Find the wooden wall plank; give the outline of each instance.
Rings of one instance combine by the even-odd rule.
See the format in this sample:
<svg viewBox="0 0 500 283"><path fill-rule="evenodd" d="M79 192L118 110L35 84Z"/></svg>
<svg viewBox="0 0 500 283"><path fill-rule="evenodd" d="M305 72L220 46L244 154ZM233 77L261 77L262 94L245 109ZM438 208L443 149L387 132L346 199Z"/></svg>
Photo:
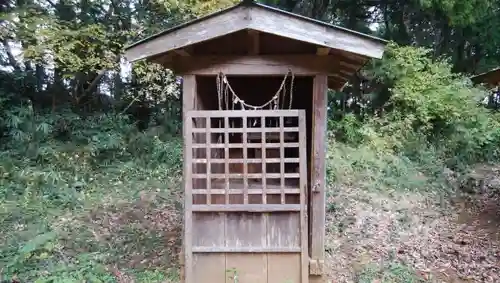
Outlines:
<svg viewBox="0 0 500 283"><path fill-rule="evenodd" d="M192 165L190 161L192 158L192 150L191 146L192 142L192 136L191 132L192 128L192 119L187 119L187 112L192 110L195 106L194 100L196 96L196 80L194 75L187 75L183 77L183 122L184 120L183 127L184 145L183 150L184 163L183 178L185 199L184 206L184 228L183 239L184 269L183 274L185 283L194 283L193 278L192 245L192 211L191 211L193 199L192 198L192 181L191 177L192 173Z"/></svg>
<svg viewBox="0 0 500 283"><path fill-rule="evenodd" d="M211 213L193 213L193 249L196 247L222 247L225 243L224 239L225 219L225 215L221 213L217 212Z"/></svg>
<svg viewBox="0 0 500 283"><path fill-rule="evenodd" d="M340 72L342 68L346 68L345 72L351 72L347 68L340 65L342 58L337 56L296 55L258 55L252 56L201 56L179 57L175 58L174 72L181 74L214 75L222 72L227 75L285 75L290 69L297 75L335 74ZM358 67L360 69L361 63Z"/></svg>
<svg viewBox="0 0 500 283"><path fill-rule="evenodd" d="M324 260L325 228L326 176L326 166L325 162L326 150L326 146L327 108L327 75L319 75L314 78L313 87L313 104L312 135L312 158L310 203L309 201L310 211L309 228L311 232L309 241L310 245L310 254L312 259Z"/></svg>
<svg viewBox="0 0 500 283"><path fill-rule="evenodd" d="M301 259L300 254L276 254L272 253L268 255L268 283L301 283L301 268L293 268L298 267L301 265Z"/></svg>
<svg viewBox="0 0 500 283"><path fill-rule="evenodd" d="M267 236L267 242L269 247L301 247L300 234L300 213L280 212L273 212L268 214L267 225L268 229Z"/></svg>
<svg viewBox="0 0 500 283"><path fill-rule="evenodd" d="M249 213L241 212L243 213L234 212L227 214L226 227L226 247L266 247L266 228L265 223L263 220L264 215L261 213Z"/></svg>
<svg viewBox="0 0 500 283"><path fill-rule="evenodd" d="M212 282L216 283L221 283L226 282L227 275L225 270L226 262L226 258L225 254L215 253L205 253L201 254L195 254L193 257L194 270L193 281L195 283Z"/></svg>
<svg viewBox="0 0 500 283"><path fill-rule="evenodd" d="M212 117L216 118L227 117L239 117L237 118L246 117L255 117L262 116L269 117L292 116L298 116L302 110L291 109L293 110L239 110L229 111L221 110L199 111L192 111L191 114L192 117ZM232 127L231 132L233 132L237 129L233 128Z"/></svg>
<svg viewBox="0 0 500 283"><path fill-rule="evenodd" d="M226 269L229 271L234 270L238 277L236 281L231 275L233 275L230 271L226 275L226 283L272 283L267 281L267 273L268 275L267 267L268 263L266 254L251 254L248 253L244 254L226 254ZM217 283L214 281L201 281L204 282L212 282Z"/></svg>
<svg viewBox="0 0 500 283"><path fill-rule="evenodd" d="M301 254L301 248L279 248L257 247L218 247L214 248L212 247L207 248L199 247L193 247L193 253L294 253Z"/></svg>
<svg viewBox="0 0 500 283"><path fill-rule="evenodd" d="M309 276L308 267L309 263L308 246L308 238L309 232L307 218L307 200L308 196L307 173L307 152L306 119L306 114L304 109L299 112L299 138L300 150L299 157L301 160L299 165L300 179L300 187L302 190L300 196L300 204L301 208L300 215L300 236L302 252L301 255L301 283L308 283ZM325 158L323 156L319 158Z"/></svg>
<svg viewBox="0 0 500 283"><path fill-rule="evenodd" d="M249 41L247 45L249 49L248 52L249 55L255 55L259 54L260 48L260 34L258 31L254 30L248 30L248 35Z"/></svg>

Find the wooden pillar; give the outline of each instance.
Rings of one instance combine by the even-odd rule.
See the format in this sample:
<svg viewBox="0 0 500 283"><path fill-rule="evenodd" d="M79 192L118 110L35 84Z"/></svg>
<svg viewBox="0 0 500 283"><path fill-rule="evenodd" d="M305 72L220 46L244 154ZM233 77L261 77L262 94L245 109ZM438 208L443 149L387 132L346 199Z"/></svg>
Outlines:
<svg viewBox="0 0 500 283"><path fill-rule="evenodd" d="M315 75L313 82L312 124L312 158L311 165L310 204L310 213L309 226L311 235L310 242L310 273L314 278L323 274L325 235L326 175L326 166L325 162L326 150L327 107L327 75ZM313 281L317 282L320 277Z"/></svg>
<svg viewBox="0 0 500 283"><path fill-rule="evenodd" d="M183 243L181 259L181 282L189 283L193 282L192 261L192 211L190 210L192 202L192 193L191 195L192 179L187 178L192 170L191 164L187 164L184 160L189 160L188 156L192 156L192 148L188 148L189 144L184 143L183 149L184 165L183 185L185 197L184 212L183 239ZM188 134L190 134L188 127L191 123L186 124L186 113L195 108L196 90L196 79L194 75L183 75L183 98L182 102L183 124L183 136L185 141Z"/></svg>

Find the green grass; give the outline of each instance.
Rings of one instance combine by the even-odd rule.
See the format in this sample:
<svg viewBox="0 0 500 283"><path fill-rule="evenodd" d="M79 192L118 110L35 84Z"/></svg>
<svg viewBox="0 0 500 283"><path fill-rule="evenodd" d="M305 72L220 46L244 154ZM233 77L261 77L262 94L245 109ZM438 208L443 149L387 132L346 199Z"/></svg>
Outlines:
<svg viewBox="0 0 500 283"><path fill-rule="evenodd" d="M332 184L343 185L355 185L361 188L381 192L390 192L395 190L402 191L449 191L450 188L442 176L442 172L444 165L439 158L424 149L420 150L418 156L410 156L384 149L378 149L368 145L363 145L355 147L340 143L330 145L328 155L328 182Z"/></svg>
<svg viewBox="0 0 500 283"><path fill-rule="evenodd" d="M120 276L128 276L138 282L174 282L178 279L177 260L180 244L181 221L180 168L180 143L178 139L161 143L161 154L157 151L139 156L131 156L101 163L95 162L95 156L86 156L81 148L75 148L71 152L58 143L44 153L49 162L19 157L18 152L8 151L2 153L0 164L0 263L0 281L15 278L22 282L118 282Z"/></svg>
<svg viewBox="0 0 500 283"><path fill-rule="evenodd" d="M380 283L422 283L427 282L421 278L410 268L404 265L397 263L390 263L383 265L368 265L364 267L365 268L355 275L355 283L373 283L375 282Z"/></svg>

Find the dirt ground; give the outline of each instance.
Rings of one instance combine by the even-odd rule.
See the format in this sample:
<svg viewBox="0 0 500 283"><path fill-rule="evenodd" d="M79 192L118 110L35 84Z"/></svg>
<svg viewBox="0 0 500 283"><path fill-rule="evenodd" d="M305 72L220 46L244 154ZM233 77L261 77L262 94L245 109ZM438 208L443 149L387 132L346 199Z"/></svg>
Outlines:
<svg viewBox="0 0 500 283"><path fill-rule="evenodd" d="M389 193L385 195L379 192L368 192L354 188L343 188L329 198L327 236L328 267L330 282L500 282L500 198L490 195L477 195L457 198L450 202L435 195L412 193Z"/></svg>

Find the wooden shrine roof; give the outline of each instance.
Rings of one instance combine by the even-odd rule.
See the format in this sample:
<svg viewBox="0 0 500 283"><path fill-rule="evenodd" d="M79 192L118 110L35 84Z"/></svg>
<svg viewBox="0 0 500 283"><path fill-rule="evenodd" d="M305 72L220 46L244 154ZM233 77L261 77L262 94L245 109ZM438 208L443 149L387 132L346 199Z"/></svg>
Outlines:
<svg viewBox="0 0 500 283"><path fill-rule="evenodd" d="M205 60L206 64L218 64L212 56L224 56L225 61L237 60L244 56L272 56L264 61L282 61L282 57L287 55L304 56L303 61L310 61L312 57L323 56L320 65L325 65L331 61L329 84L331 88L337 89L344 85L347 80L371 58L381 58L383 54L387 41L368 35L278 9L252 1L243 1L231 7L185 23L151 36L126 47L124 56L131 62L144 59L161 64L175 71L180 70L174 63L179 58L188 62L199 62ZM317 64L309 64L309 69L315 69ZM186 60L190 55L192 61ZM294 62L287 63L294 66Z"/></svg>
<svg viewBox="0 0 500 283"><path fill-rule="evenodd" d="M490 87L495 87L500 85L500 67L490 71L479 74L472 77L471 78L472 82L476 84L481 84L481 83L485 84Z"/></svg>

